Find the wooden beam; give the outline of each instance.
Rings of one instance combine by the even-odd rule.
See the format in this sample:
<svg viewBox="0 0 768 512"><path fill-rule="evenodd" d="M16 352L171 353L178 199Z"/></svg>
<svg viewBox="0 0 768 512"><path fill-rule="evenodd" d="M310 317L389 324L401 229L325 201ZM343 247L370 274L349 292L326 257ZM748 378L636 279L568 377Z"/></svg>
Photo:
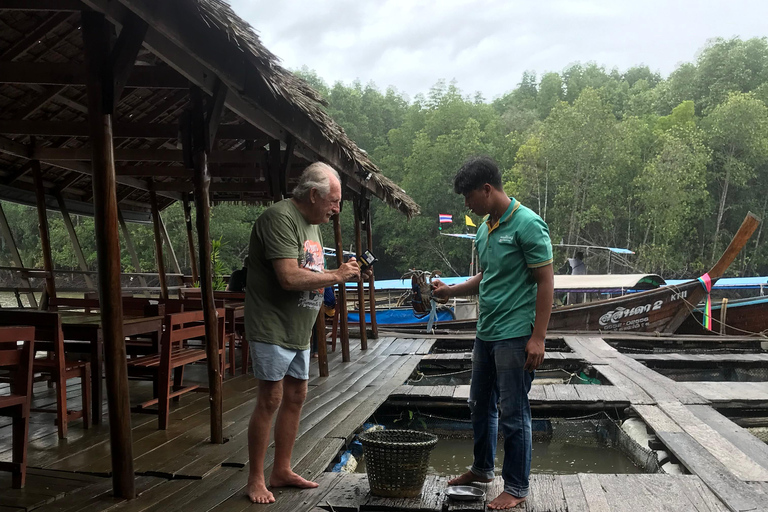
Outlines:
<svg viewBox="0 0 768 512"><path fill-rule="evenodd" d="M24 268L22 260L13 236L6 216L2 207L2 203L0 201L0 231L11 254L11 260L16 267L20 268ZM34 293L30 292L27 295L29 303L32 308L37 308L38 306ZM22 275L21 279L28 290L32 288L28 278Z"/></svg>
<svg viewBox="0 0 768 512"><path fill-rule="evenodd" d="M210 183L209 192L248 192L268 194L270 192L266 182L222 182ZM170 191L183 193L194 192L194 183L189 181L170 181L168 182L156 182L154 186L157 191Z"/></svg>
<svg viewBox="0 0 768 512"><path fill-rule="evenodd" d="M351 362L349 343L349 334L347 314L347 306L346 283L339 284L339 300L337 306L339 308L340 330L340 337L342 349L342 358L343 362ZM338 267L344 262L343 255L343 250L342 235L340 223L340 214L333 215L333 224L335 239L336 256Z"/></svg>
<svg viewBox="0 0 768 512"><path fill-rule="evenodd" d="M285 188L282 184L281 174L282 162L280 151L281 144L279 140L273 140L269 142L269 147L268 156L269 154L268 164L267 183L272 200L276 202L282 199L286 194Z"/></svg>
<svg viewBox="0 0 768 512"><path fill-rule="evenodd" d="M45 192L43 186L40 165L39 161L32 161L32 171L34 179L37 204L38 224L41 245L43 256L44 269L48 274L46 278L46 291L49 298L56 298L54 270L51 250L50 239L47 217L47 209L45 201Z"/></svg>
<svg viewBox="0 0 768 512"><path fill-rule="evenodd" d="M190 91L191 105L189 120L191 137L186 141L192 145L188 149L191 155L195 173L195 192L196 218L199 246L200 280L206 336L206 356L208 371L208 380L210 393L211 443L223 444L223 407L220 356L219 348L224 341L219 339L218 319L216 314L212 284L211 244L209 231L210 213L209 187L211 179L208 172L206 151L208 126L203 109L202 91L194 86Z"/></svg>
<svg viewBox="0 0 768 512"><path fill-rule="evenodd" d="M123 235L123 239L127 250L130 256L136 273L141 273L142 271L140 262L129 230L120 208L118 208L118 219ZM138 276L142 288L147 288L147 283L145 278L142 274ZM149 296L148 291L146 296Z"/></svg>
<svg viewBox="0 0 768 512"><path fill-rule="evenodd" d="M28 0L0 0L0 11L10 10L31 11L63 11L78 12L84 9L84 5L78 0L36 0L32 1Z"/></svg>
<svg viewBox="0 0 768 512"><path fill-rule="evenodd" d="M35 99L35 101L26 106L20 111L15 111L14 114L17 118L23 120L29 117L35 113L51 100L66 89L68 86L53 86L49 87Z"/></svg>
<svg viewBox="0 0 768 512"><path fill-rule="evenodd" d="M85 85L86 77L85 69L79 65L67 64L0 61L0 84L24 84L81 86ZM125 87L132 88L171 89L180 89L188 86L188 81L169 66L135 66L125 83Z"/></svg>
<svg viewBox="0 0 768 512"><path fill-rule="evenodd" d="M169 299L168 290L163 253L163 242L160 225L161 223L156 193L153 187L150 191L150 202L152 214L154 234L154 240L156 256L156 263L158 275L160 283L161 294L161 298L165 299Z"/></svg>
<svg viewBox="0 0 768 512"><path fill-rule="evenodd" d="M77 260L81 270L86 271L90 270L85 259L80 243L64 199L60 193L56 192L54 195L57 201L63 220L71 241L75 254ZM94 284L91 278L88 274L84 274L84 278L89 289L95 289Z"/></svg>
<svg viewBox="0 0 768 512"><path fill-rule="evenodd" d="M206 152L209 154L214 147L214 141L218 131L221 118L224 111L224 106L228 91L227 87L221 80L217 80L213 90L208 110L205 118L207 134L207 148ZM251 138L249 137L241 137L244 138Z"/></svg>
<svg viewBox="0 0 768 512"><path fill-rule="evenodd" d="M144 38L148 29L148 25L138 16L134 16L127 19L113 48L110 58L112 65L113 88L112 95L112 108L116 106L120 99L129 77L133 71L135 62L143 43Z"/></svg>
<svg viewBox="0 0 768 512"><path fill-rule="evenodd" d="M187 235L191 269L193 283L199 282L199 278L197 260L195 253L195 248L192 228L191 209L189 200L187 194L183 194L183 207L186 231Z"/></svg>
<svg viewBox="0 0 768 512"><path fill-rule="evenodd" d="M25 175L32 167L31 161L28 161L16 170L12 172L8 175L3 177L0 181L3 185L9 186L15 181Z"/></svg>
<svg viewBox="0 0 768 512"><path fill-rule="evenodd" d="M0 62L5 61L14 61L36 44L50 32L54 30L72 16L72 12L58 12L44 20L20 40L0 54Z"/></svg>
<svg viewBox="0 0 768 512"><path fill-rule="evenodd" d="M358 299L359 324L360 332L361 350L367 350L368 346L367 341L365 294L363 279L359 278L357 283ZM352 205L354 216L354 226L356 255L359 256L362 254L362 234L359 204L355 200Z"/></svg>
<svg viewBox="0 0 768 512"><path fill-rule="evenodd" d="M190 169L178 166L128 165L122 165L117 167L117 176L151 177L157 177L191 179L194 177L194 172ZM260 181L265 180L265 174L258 164L254 164L247 167L242 167L218 166L210 169L211 178L247 178ZM288 182L291 183L297 181L304 166L303 164L294 164L289 170Z"/></svg>
<svg viewBox="0 0 768 512"><path fill-rule="evenodd" d="M166 245L168 249L170 261L176 274L182 274L178 261L164 222L161 215L158 214L161 232L163 240Z"/></svg>
<svg viewBox="0 0 768 512"><path fill-rule="evenodd" d="M116 149L114 157L116 161L174 162L183 162L182 150L166 149ZM48 161L89 161L91 157L87 148L46 148L36 148L31 158ZM234 151L212 151L210 163L246 164L259 159L264 152L260 150L249 151L238 150Z"/></svg>
<svg viewBox="0 0 768 512"><path fill-rule="evenodd" d="M320 310L319 310L314 328L314 337L316 338L318 359L319 377L329 377L329 372L327 350L326 325L325 317L326 317L324 304L321 304Z"/></svg>
<svg viewBox="0 0 768 512"><path fill-rule="evenodd" d="M41 136L88 137L88 123L70 122L46 121L0 120L0 133L19 135ZM163 124L144 122L123 122L114 124L114 138L152 138L177 139L179 135L179 129L178 124ZM263 135L258 129L248 124L238 125L228 124L230 125L221 125L215 134L218 139L257 139Z"/></svg>
<svg viewBox="0 0 768 512"><path fill-rule="evenodd" d="M112 82L109 54L110 37L107 22L102 14L84 11L82 15L82 29L88 80L87 91L91 132L90 142L92 153L94 204L94 215L99 277L99 289L108 399L113 492L117 498L131 499L135 497L134 466L130 406L127 371L127 357L123 327L122 295L120 278L121 264L118 230L118 210L116 198L116 180L111 122L113 118L104 111L103 85L105 81Z"/></svg>

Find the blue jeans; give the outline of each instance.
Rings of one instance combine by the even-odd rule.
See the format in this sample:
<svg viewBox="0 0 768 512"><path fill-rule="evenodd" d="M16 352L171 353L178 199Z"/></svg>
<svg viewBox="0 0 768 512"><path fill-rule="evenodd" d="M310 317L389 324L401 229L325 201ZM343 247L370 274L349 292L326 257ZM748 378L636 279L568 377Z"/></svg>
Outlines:
<svg viewBox="0 0 768 512"><path fill-rule="evenodd" d="M531 422L531 413L528 395L535 373L524 370L524 366L527 356L525 349L529 336L490 342L475 339L472 360L472 376L469 399L474 437L474 461L471 471L479 477L490 479L494 478L494 464L499 424L504 438L504 457L502 472L505 492L520 498L528 496L532 445Z"/></svg>

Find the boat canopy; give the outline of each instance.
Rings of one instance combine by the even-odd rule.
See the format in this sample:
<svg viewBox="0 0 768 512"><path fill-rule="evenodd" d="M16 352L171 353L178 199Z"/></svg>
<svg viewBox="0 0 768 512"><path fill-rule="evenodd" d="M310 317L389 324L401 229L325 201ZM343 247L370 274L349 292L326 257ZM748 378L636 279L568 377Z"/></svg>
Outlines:
<svg viewBox="0 0 768 512"><path fill-rule="evenodd" d="M728 278L721 278L713 285L713 289L768 289L768 276L763 276L761 277L750 277ZM685 280L667 280L666 284L670 286L676 286L691 280L687 279Z"/></svg>

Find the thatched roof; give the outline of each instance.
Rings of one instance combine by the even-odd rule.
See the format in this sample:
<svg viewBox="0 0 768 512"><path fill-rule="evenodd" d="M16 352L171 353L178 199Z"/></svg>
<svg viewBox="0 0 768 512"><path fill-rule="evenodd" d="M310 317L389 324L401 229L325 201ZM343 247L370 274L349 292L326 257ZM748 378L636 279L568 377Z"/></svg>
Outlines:
<svg viewBox="0 0 768 512"><path fill-rule="evenodd" d="M80 29L80 8L102 11L119 34L127 20L144 20L149 28L113 117L118 175L118 197L121 209L128 220L148 220L150 187L156 189L162 209L191 190L191 174L182 167L177 124L188 103L189 82L212 94L217 80L227 86L226 105L210 160L212 201L258 202L271 200L269 168L275 165L269 150L285 153L291 147L293 158L285 158L282 188L289 191L302 168L314 160L324 160L341 172L349 193L378 197L410 217L420 212L417 204L401 189L384 175L324 111L322 98L308 84L280 66L278 59L262 45L255 31L221 0L119 0L59 0L45 3L47 8L60 5L60 11L42 10L33 2L10 9L0 9L0 198L33 205L35 201L30 169L31 157L40 161L49 207L57 209L60 196L72 213L92 214L86 91L82 74L84 49Z"/></svg>

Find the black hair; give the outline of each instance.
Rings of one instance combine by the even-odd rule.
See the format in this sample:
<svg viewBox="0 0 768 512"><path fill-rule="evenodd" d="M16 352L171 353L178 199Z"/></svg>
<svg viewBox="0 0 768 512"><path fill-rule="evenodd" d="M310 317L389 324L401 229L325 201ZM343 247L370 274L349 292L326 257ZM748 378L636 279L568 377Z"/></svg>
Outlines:
<svg viewBox="0 0 768 512"><path fill-rule="evenodd" d="M584 255L582 251L577 251L575 254L575 258L578 259L582 260L584 259Z"/></svg>
<svg viewBox="0 0 768 512"><path fill-rule="evenodd" d="M480 156L471 158L464 163L457 173L454 179L454 189L455 193L465 195L470 192L481 188L487 183L498 190L502 190L501 174L495 161L489 157L485 156Z"/></svg>

